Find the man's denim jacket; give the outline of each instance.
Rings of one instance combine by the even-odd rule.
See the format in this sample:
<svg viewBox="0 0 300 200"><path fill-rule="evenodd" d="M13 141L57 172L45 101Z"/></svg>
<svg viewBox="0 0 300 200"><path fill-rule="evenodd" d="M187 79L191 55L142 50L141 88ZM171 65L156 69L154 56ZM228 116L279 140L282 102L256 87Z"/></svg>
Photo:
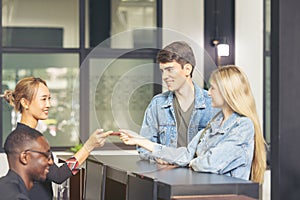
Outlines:
<svg viewBox="0 0 300 200"><path fill-rule="evenodd" d="M177 130L175 114L174 110L173 103L174 92L168 91L161 94L156 95L151 101L146 110L142 126L140 131L140 135L156 143L170 147L177 148ZM189 124L188 129L188 142L190 142L197 133L197 132L206 127L207 124L215 114L217 111L217 109L211 107L211 99L208 95L207 91L198 87L194 82L194 86L195 96L194 107L191 115ZM147 159L152 160L151 152L148 151L140 147L137 147L139 154L142 159Z"/></svg>
<svg viewBox="0 0 300 200"><path fill-rule="evenodd" d="M249 118L241 116L237 113L233 113L228 120L226 120L224 124L220 126L224 115L221 114L214 120L210 123L210 127L205 133L201 140L200 139L203 131L198 132L198 133L188 145L188 147L172 148L156 144L152 153L154 157L162 159L170 163L182 166L190 165L191 168L196 171L207 172L226 175L249 180L254 149L254 126L252 122ZM195 152L197 157L195 157Z"/></svg>

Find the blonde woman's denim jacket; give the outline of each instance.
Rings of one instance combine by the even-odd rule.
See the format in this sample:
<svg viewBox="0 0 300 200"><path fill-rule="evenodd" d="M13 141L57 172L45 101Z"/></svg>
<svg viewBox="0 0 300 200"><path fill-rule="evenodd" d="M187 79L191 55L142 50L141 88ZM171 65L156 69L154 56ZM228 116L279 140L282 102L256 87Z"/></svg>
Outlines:
<svg viewBox="0 0 300 200"><path fill-rule="evenodd" d="M201 172L209 172L219 174L224 174L230 176L249 180L254 149L254 126L252 122L249 118L240 115L234 112L227 121L222 125L221 124L223 117L222 112L217 118L210 123L210 127L205 132L201 140L200 139L203 131L198 132L198 133L188 145L189 147L171 148L156 144L152 153L154 157L162 159L170 163L181 166L185 166L189 165L193 170Z"/></svg>
<svg viewBox="0 0 300 200"><path fill-rule="evenodd" d="M175 114L174 110L173 103L174 92L168 91L153 97L145 113L143 123L140 131L140 135L156 143L170 147L177 148L177 130ZM197 132L206 127L207 124L215 114L218 110L211 107L211 99L208 95L207 91L199 87L193 82L194 86L195 96L194 107L191 115L189 124L188 129L188 143L192 140L197 133ZM137 147L139 154L142 159L152 160L152 153L141 147Z"/></svg>

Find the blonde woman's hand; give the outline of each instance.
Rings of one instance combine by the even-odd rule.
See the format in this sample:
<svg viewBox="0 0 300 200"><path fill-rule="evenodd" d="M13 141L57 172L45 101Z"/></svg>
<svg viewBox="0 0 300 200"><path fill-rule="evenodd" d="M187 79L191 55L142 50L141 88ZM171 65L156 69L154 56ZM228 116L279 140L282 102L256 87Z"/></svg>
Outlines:
<svg viewBox="0 0 300 200"><path fill-rule="evenodd" d="M125 144L130 145L137 145L146 149L152 152L154 147L154 143L146 138L138 134L133 131L129 130L125 130L121 129L120 132L120 138Z"/></svg>
<svg viewBox="0 0 300 200"><path fill-rule="evenodd" d="M193 163L195 160L195 158L190 161L188 166L189 168L193 168L192 165L193 167Z"/></svg>
<svg viewBox="0 0 300 200"><path fill-rule="evenodd" d="M119 136L122 141L127 145L137 145L138 143L137 139L134 137L139 134L137 134L132 131L126 130L120 130L120 136Z"/></svg>
<svg viewBox="0 0 300 200"><path fill-rule="evenodd" d="M161 159L156 158L155 160L158 164L165 165L169 165L170 163Z"/></svg>
<svg viewBox="0 0 300 200"><path fill-rule="evenodd" d="M119 131L120 133L120 138L125 144L130 145L140 145L138 144L142 141L140 140L147 140L146 138L141 136L137 133L131 130L120 129Z"/></svg>

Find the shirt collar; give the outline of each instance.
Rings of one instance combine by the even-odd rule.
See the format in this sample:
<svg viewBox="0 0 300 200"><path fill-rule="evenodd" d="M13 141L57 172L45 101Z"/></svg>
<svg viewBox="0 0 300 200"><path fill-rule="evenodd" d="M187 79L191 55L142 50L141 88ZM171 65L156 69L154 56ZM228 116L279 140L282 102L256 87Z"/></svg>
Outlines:
<svg viewBox="0 0 300 200"><path fill-rule="evenodd" d="M8 173L10 177L12 177L11 181L19 180L18 181L16 184L19 186L20 192L21 193L28 197L29 197L29 191L28 191L22 178L15 172L13 170L9 169Z"/></svg>

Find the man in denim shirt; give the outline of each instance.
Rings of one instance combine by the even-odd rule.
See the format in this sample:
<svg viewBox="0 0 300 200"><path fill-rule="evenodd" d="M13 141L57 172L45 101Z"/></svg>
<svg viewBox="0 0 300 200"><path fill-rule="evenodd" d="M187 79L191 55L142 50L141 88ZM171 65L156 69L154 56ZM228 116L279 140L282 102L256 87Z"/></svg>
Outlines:
<svg viewBox="0 0 300 200"><path fill-rule="evenodd" d="M191 141L198 131L204 128L217 111L211 107L211 99L208 95L206 90L198 87L192 79L192 75L195 65L196 65L193 51L187 43L181 41L177 41L170 44L160 51L157 56L157 60L159 63L162 74L162 79L166 84L168 91L153 97L145 113L143 123L140 131L140 135L156 143L171 147L178 147L185 146ZM141 158L153 160L150 152L143 148L139 147L137 148ZM163 160L155 160L163 164Z"/></svg>

